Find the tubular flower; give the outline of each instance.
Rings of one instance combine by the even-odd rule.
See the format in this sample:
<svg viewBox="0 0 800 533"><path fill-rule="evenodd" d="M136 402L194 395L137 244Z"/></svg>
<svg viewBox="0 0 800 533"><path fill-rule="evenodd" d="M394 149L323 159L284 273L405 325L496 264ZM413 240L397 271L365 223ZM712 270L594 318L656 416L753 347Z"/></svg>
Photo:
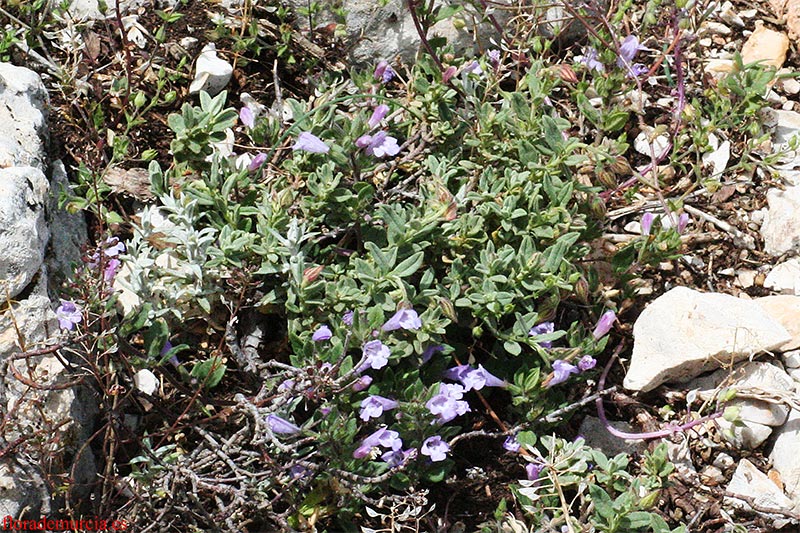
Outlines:
<svg viewBox="0 0 800 533"><path fill-rule="evenodd" d="M470 410L468 402L462 400L465 390L461 385L453 384L445 384L440 384L438 393L431 398L425 405L431 413L436 416L439 422L443 424L452 420L456 417L464 414Z"/></svg>
<svg viewBox="0 0 800 533"><path fill-rule="evenodd" d="M274 414L267 415L266 421L273 433L282 434L292 434L300 432L301 430L298 426Z"/></svg>
<svg viewBox="0 0 800 533"><path fill-rule="evenodd" d="M573 365L562 360L557 360L553 362L553 376L546 385L548 388L561 383L569 379L570 375L579 372L578 368Z"/></svg>
<svg viewBox="0 0 800 533"><path fill-rule="evenodd" d="M315 153L327 153L330 149L323 141L309 132L301 132L292 148L295 151L300 150Z"/></svg>
<svg viewBox="0 0 800 533"><path fill-rule="evenodd" d="M613 310L608 310L601 316L593 332L593 335L596 340L598 340L607 334L611 329L613 325L616 320L616 316Z"/></svg>
<svg viewBox="0 0 800 533"><path fill-rule="evenodd" d="M367 421L372 418L380 417L384 411L394 409L398 407L398 402L378 395L372 395L363 400L361 403L360 419Z"/></svg>
<svg viewBox="0 0 800 533"><path fill-rule="evenodd" d="M59 322L59 326L63 329L72 330L76 324L80 323L82 319L82 310L74 302L62 300L61 305L56 310L56 316Z"/></svg>
<svg viewBox="0 0 800 533"><path fill-rule="evenodd" d="M327 325L322 325L312 334L312 340L316 342L328 340L333 336L332 332Z"/></svg>
<svg viewBox="0 0 800 533"><path fill-rule="evenodd" d="M395 431L389 430L385 427L382 427L364 439L359 447L353 452L353 457L359 459L363 458L371 454L374 448L381 447L390 449L394 451L399 451L402 447L402 441L399 437L399 433Z"/></svg>
<svg viewBox="0 0 800 533"><path fill-rule="evenodd" d="M441 436L435 435L425 440L421 448L421 454L430 457L431 461L434 462L442 461L446 458L446 454L450 451L450 446L442 440Z"/></svg>
<svg viewBox="0 0 800 533"><path fill-rule="evenodd" d="M381 328L384 332L393 331L398 329L413 330L420 329L422 325L418 315L413 309L399 309Z"/></svg>

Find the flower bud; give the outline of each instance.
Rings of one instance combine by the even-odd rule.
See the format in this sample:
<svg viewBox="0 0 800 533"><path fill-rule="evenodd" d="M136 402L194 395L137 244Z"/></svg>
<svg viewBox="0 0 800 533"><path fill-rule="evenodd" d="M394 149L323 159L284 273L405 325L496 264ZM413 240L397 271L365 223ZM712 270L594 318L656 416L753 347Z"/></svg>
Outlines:
<svg viewBox="0 0 800 533"><path fill-rule="evenodd" d="M587 281L582 275L575 284L574 289L575 294L579 301L585 304L589 303L588 302L589 294L589 285Z"/></svg>
<svg viewBox="0 0 800 533"><path fill-rule="evenodd" d="M613 163L609 166L610 170L619 176L623 176L630 175L632 171L630 164L627 159L623 156L618 156Z"/></svg>
<svg viewBox="0 0 800 533"><path fill-rule="evenodd" d="M605 169L600 170L596 171L596 176L599 182L606 187L612 189L617 187L618 183L616 178L613 173Z"/></svg>
<svg viewBox="0 0 800 533"><path fill-rule="evenodd" d="M574 70L570 65L566 64L560 64L558 67L558 74L562 80L568 83L577 83L578 79L576 74Z"/></svg>

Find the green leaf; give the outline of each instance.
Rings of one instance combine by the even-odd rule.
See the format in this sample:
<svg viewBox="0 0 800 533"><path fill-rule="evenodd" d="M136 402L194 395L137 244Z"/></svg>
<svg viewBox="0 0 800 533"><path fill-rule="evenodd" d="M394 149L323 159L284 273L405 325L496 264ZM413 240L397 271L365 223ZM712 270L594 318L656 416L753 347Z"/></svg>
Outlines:
<svg viewBox="0 0 800 533"><path fill-rule="evenodd" d="M592 483L589 487L589 491L596 510L599 515L607 520L611 520L615 517L616 513L611 499L607 492L601 487Z"/></svg>
<svg viewBox="0 0 800 533"><path fill-rule="evenodd" d="M221 358L215 356L194 365L191 372L191 376L196 378L200 385L206 386L204 387L210 389L218 385L224 376L227 367L222 362Z"/></svg>
<svg viewBox="0 0 800 533"><path fill-rule="evenodd" d="M518 342L509 340L504 342L504 349L510 354L516 356L520 355L521 351L521 346Z"/></svg>
<svg viewBox="0 0 800 533"><path fill-rule="evenodd" d="M169 329L166 321L162 318L157 318L152 323L148 329L144 332L144 343L148 356L152 358L159 358L161 351L169 338Z"/></svg>
<svg viewBox="0 0 800 533"><path fill-rule="evenodd" d="M409 276L418 270L422 264L424 253L420 251L409 257L396 266L389 276L395 276L402 278Z"/></svg>

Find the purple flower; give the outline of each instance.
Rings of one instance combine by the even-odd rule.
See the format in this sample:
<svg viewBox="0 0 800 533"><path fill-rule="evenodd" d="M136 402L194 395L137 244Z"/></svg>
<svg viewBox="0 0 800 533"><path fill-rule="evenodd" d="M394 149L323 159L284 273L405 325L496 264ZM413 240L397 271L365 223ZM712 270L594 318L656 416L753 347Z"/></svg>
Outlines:
<svg viewBox="0 0 800 533"><path fill-rule="evenodd" d="M105 248L103 253L108 257L117 257L120 253L124 253L126 250L124 243L120 242L118 237L110 237L104 241Z"/></svg>
<svg viewBox="0 0 800 533"><path fill-rule="evenodd" d="M679 216L676 229L679 234L683 233L688 225L689 221L689 216L687 213L683 213Z"/></svg>
<svg viewBox="0 0 800 533"><path fill-rule="evenodd" d="M293 465L289 470L289 474L292 479L297 479L305 477L311 472L308 469L300 465Z"/></svg>
<svg viewBox="0 0 800 533"><path fill-rule="evenodd" d="M543 322L533 327L529 332L529 336L535 336L549 334L554 332L554 323L549 321L547 322ZM540 341L539 344L541 346L548 349L552 347L552 341Z"/></svg>
<svg viewBox="0 0 800 533"><path fill-rule="evenodd" d="M423 363L427 363L432 357L435 353L444 351L444 345L433 345L425 349L421 357Z"/></svg>
<svg viewBox="0 0 800 533"><path fill-rule="evenodd" d="M597 363L596 359L589 355L584 355L579 361L577 367L583 372L591 369L595 367Z"/></svg>
<svg viewBox="0 0 800 533"><path fill-rule="evenodd" d="M345 312L342 317L342 320L344 324L348 326L352 326L353 322L354 315L354 311L350 310L350 311Z"/></svg>
<svg viewBox="0 0 800 533"><path fill-rule="evenodd" d="M430 457L431 461L434 462L442 461L446 458L446 454L450 451L450 446L445 442L444 442L440 436L436 435L425 440L421 448L421 454Z"/></svg>
<svg viewBox="0 0 800 533"><path fill-rule="evenodd" d="M443 83L448 83L457 72L457 68L454 66L450 66L442 73Z"/></svg>
<svg viewBox="0 0 800 533"><path fill-rule="evenodd" d="M538 479L541 472L543 468L543 465L532 463L528 463L525 467L526 474L529 481L535 481Z"/></svg>
<svg viewBox="0 0 800 533"><path fill-rule="evenodd" d="M593 47L585 47L583 55L577 56L575 58L576 62L584 64L590 70L595 70L601 73L605 71L605 67L599 60L599 54Z"/></svg>
<svg viewBox="0 0 800 533"><path fill-rule="evenodd" d="M461 400L465 391L462 385L441 383L439 387L438 393L429 400L426 404L426 408L434 415L438 417L438 421L443 424L452 420L456 417L464 414L470 410L468 403Z"/></svg>
<svg viewBox="0 0 800 533"><path fill-rule="evenodd" d="M364 439L359 447L353 452L353 457L359 459L363 458L370 454L374 448L379 447L388 448L394 451L402 449L402 441L399 437L399 433L395 431L389 430L386 427L382 427Z"/></svg>
<svg viewBox="0 0 800 533"><path fill-rule="evenodd" d="M393 79L395 75L394 71L387 61L381 60L376 67L374 74L374 79L381 79L382 83L387 83Z"/></svg>
<svg viewBox="0 0 800 533"><path fill-rule="evenodd" d="M479 75L483 74L483 71L478 62L479 61L474 61L463 69L463 70L469 74L472 74Z"/></svg>
<svg viewBox="0 0 800 533"><path fill-rule="evenodd" d="M373 378L367 375L364 375L357 380L352 386L352 390L356 392L362 391L366 389L372 384Z"/></svg>
<svg viewBox="0 0 800 533"><path fill-rule="evenodd" d="M259 152L251 161L248 167L249 172L253 172L257 170L266 162L267 158L267 153Z"/></svg>
<svg viewBox="0 0 800 533"><path fill-rule="evenodd" d="M444 376L451 379L460 381L464 387L465 392L473 389L480 390L485 386L505 387L508 384L504 381L491 374L480 365L475 370L469 365L460 365L450 369L445 372Z"/></svg>
<svg viewBox="0 0 800 533"><path fill-rule="evenodd" d="M239 113L239 117L242 124L251 129L255 127L255 116L253 112L249 107L245 106L246 107L242 107Z"/></svg>
<svg viewBox="0 0 800 533"><path fill-rule="evenodd" d="M292 379L286 379L279 384L277 388L279 392L289 391L293 389L296 382Z"/></svg>
<svg viewBox="0 0 800 533"><path fill-rule="evenodd" d="M418 314L412 309L399 309L381 328L384 332L393 331L398 329L413 330L420 329L422 325Z"/></svg>
<svg viewBox="0 0 800 533"><path fill-rule="evenodd" d="M631 64L638 51L647 49L640 45L638 37L634 35L629 35L624 39L620 45L619 54L616 62L619 67L625 68L626 66Z"/></svg>
<svg viewBox="0 0 800 533"><path fill-rule="evenodd" d="M364 148L368 155L380 158L387 156L393 156L398 154L400 149L396 138L387 135L386 131L381 131L373 135L364 135L358 138L355 143L359 148Z"/></svg>
<svg viewBox="0 0 800 533"><path fill-rule="evenodd" d="M361 403L360 419L367 421L372 418L380 417L384 412L398 407L398 402L378 395L373 395L364 399Z"/></svg>
<svg viewBox="0 0 800 533"><path fill-rule="evenodd" d="M636 63L631 66L629 70L628 77L637 78L649 72L650 69L645 65L640 63Z"/></svg>
<svg viewBox="0 0 800 533"><path fill-rule="evenodd" d="M298 137L296 142L292 149L295 150L301 150L313 153L327 153L330 148L320 139L309 132L302 132Z"/></svg>
<svg viewBox="0 0 800 533"><path fill-rule="evenodd" d="M103 274L105 282L111 283L116 275L122 263L115 257L108 261L104 270Z"/></svg>
<svg viewBox="0 0 800 533"><path fill-rule="evenodd" d="M593 332L593 335L596 340L598 340L607 334L611 329L616 319L615 311L609 310L604 313L600 318Z"/></svg>
<svg viewBox="0 0 800 533"><path fill-rule="evenodd" d="M316 342L328 340L332 337L332 332L327 325L322 325L316 330L312 336L312 340Z"/></svg>
<svg viewBox="0 0 800 533"><path fill-rule="evenodd" d="M368 367L370 367L376 370L386 366L391 353L390 349L379 340L378 339L367 342L363 347L363 351L362 351L365 361L360 368L362 370Z"/></svg>
<svg viewBox="0 0 800 533"><path fill-rule="evenodd" d="M301 430L298 426L274 414L267 415L266 421L273 433L282 434L292 434L300 432Z"/></svg>
<svg viewBox="0 0 800 533"><path fill-rule="evenodd" d="M392 469L402 465L408 460L412 458L416 455L417 451L414 447L407 450L387 451L381 457L382 460L388 464Z"/></svg>
<svg viewBox="0 0 800 533"><path fill-rule="evenodd" d="M171 349L172 351L173 346L169 340L167 340L164 345L160 353L162 359ZM178 355L173 354L169 359L170 364L177 368L181 364L177 356Z"/></svg>
<svg viewBox="0 0 800 533"><path fill-rule="evenodd" d="M514 453L518 452L521 446L516 437L517 436L510 436L505 439L503 444L503 448L508 451Z"/></svg>
<svg viewBox="0 0 800 533"><path fill-rule="evenodd" d="M563 382L567 380L571 374L579 372L578 368L573 365L562 360L557 360L553 362L553 376L546 385L548 388Z"/></svg>
<svg viewBox="0 0 800 533"><path fill-rule="evenodd" d="M371 117L368 122L369 128L374 128L384 119L386 115L390 110L388 105L384 104L379 104L374 110Z"/></svg>
<svg viewBox="0 0 800 533"><path fill-rule="evenodd" d="M79 306L77 306L74 302L62 300L61 305L56 310L56 316L59 322L59 326L63 329L72 330L75 325L81 322L82 318L82 312Z"/></svg>
<svg viewBox="0 0 800 533"><path fill-rule="evenodd" d="M641 221L641 229L642 235L649 235L651 230L652 225L655 218L654 213L647 212L643 214Z"/></svg>
<svg viewBox="0 0 800 533"><path fill-rule="evenodd" d="M501 52L497 49L492 49L487 52L487 57L489 61L492 65L496 67L499 65L501 57Z"/></svg>

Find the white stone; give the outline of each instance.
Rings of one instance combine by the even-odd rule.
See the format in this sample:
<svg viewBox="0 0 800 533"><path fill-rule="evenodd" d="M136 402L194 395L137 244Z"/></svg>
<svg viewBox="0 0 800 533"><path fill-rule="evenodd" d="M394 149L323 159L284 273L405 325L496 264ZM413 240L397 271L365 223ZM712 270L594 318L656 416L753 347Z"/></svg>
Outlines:
<svg viewBox="0 0 800 533"><path fill-rule="evenodd" d="M738 14L730 1L726 1L719 7L718 12L719 18L729 25L741 28L745 27L745 24L740 15Z"/></svg>
<svg viewBox="0 0 800 533"><path fill-rule="evenodd" d="M233 71L232 65L227 61L217 56L216 47L214 43L208 43L203 49L196 62L196 71L195 78L189 88L189 93L198 93L205 90L209 95L215 96L225 88L231 79Z"/></svg>
<svg viewBox="0 0 800 533"><path fill-rule="evenodd" d="M148 369L140 369L134 376L134 384L138 390L150 396L151 396L159 389L159 381L156 375Z"/></svg>
<svg viewBox="0 0 800 533"><path fill-rule="evenodd" d="M800 114L794 111L778 110L773 110L772 112L777 122L773 138L774 144L782 145L788 143L790 139L800 131Z"/></svg>
<svg viewBox="0 0 800 533"><path fill-rule="evenodd" d="M775 470L779 473L786 492L796 503L800 502L800 411L792 409L786 423L781 427L776 429L773 447L769 457Z"/></svg>
<svg viewBox="0 0 800 533"><path fill-rule="evenodd" d="M758 506L762 508L773 509L777 511L789 511L794 507L794 503L789 499L777 485L770 480L768 476L759 470L748 459L741 459L727 488L727 492L748 497ZM725 497L725 504L751 511L752 503L729 497Z"/></svg>
<svg viewBox="0 0 800 533"><path fill-rule="evenodd" d="M713 421L718 427L723 437L729 444L735 448L741 448L753 450L759 447L769 438L773 431L772 427L754 422L743 421L738 424L734 424L722 418L718 418Z"/></svg>
<svg viewBox="0 0 800 533"><path fill-rule="evenodd" d="M644 127L634 140L634 147L637 152L647 156L651 156L651 149L655 156L658 156L664 152L669 144L669 139L666 134L654 135L654 128L648 127Z"/></svg>
<svg viewBox="0 0 800 533"><path fill-rule="evenodd" d="M45 208L49 187L47 179L39 169L31 167L13 167L0 170L0 248L0 295L15 297L31 282L43 263L45 250L49 237L49 231L45 222Z"/></svg>
<svg viewBox="0 0 800 533"><path fill-rule="evenodd" d="M787 294L800 295L800 258L793 258L775 266L766 277L764 283L765 287L781 294Z"/></svg>
<svg viewBox="0 0 800 533"><path fill-rule="evenodd" d="M0 63L0 137L0 159L3 167L18 166L29 166L44 170L47 166L46 156L47 118L45 110L48 104L48 97L42 81L36 73L26 68L18 67L5 63Z"/></svg>
<svg viewBox="0 0 800 533"><path fill-rule="evenodd" d="M760 231L764 241L764 251L773 256L779 256L794 250L800 246L800 219L797 215L800 210L800 186L792 186L784 190L772 189L766 194L769 207Z"/></svg>
<svg viewBox="0 0 800 533"><path fill-rule="evenodd" d="M709 177L715 177L724 172L727 167L731 154L730 149L731 145L730 141L726 140L720 144L716 137L712 134L709 134L709 141L712 151L703 154L702 159L703 164L711 166L711 172Z"/></svg>
<svg viewBox="0 0 800 533"><path fill-rule="evenodd" d="M786 368L793 369L800 368L800 350L794 350L787 352L783 353L782 355Z"/></svg>
<svg viewBox="0 0 800 533"><path fill-rule="evenodd" d="M783 326L792 337L792 340L778 348L779 351L784 352L800 348L800 296L790 295L776 295L759 298L755 300L770 316Z"/></svg>
<svg viewBox="0 0 800 533"><path fill-rule="evenodd" d="M710 369L749 357L754 354L771 350L789 341L791 337L785 329L771 318L757 303L722 294L703 293L684 287L676 287L652 302L635 322L633 330L635 339L630 366L623 383L628 390L648 391L667 381L686 380Z"/></svg>

